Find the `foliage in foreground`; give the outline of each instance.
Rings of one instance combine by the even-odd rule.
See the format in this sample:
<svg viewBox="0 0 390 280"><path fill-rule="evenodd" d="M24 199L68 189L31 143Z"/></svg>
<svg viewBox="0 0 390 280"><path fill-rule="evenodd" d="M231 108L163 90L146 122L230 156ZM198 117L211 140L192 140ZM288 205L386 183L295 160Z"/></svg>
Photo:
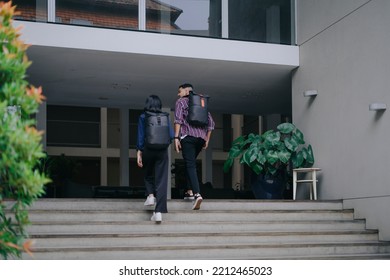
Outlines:
<svg viewBox="0 0 390 280"><path fill-rule="evenodd" d="M20 29L13 28L12 21L16 7L10 2L0 2L0 258L7 259L11 257L21 258L23 251L30 253L31 242L25 229L29 223L28 208L44 193L44 185L50 181L37 167L39 160L45 156L43 152L41 143L42 133L36 130L34 115L38 110L39 103L44 99L41 88L37 88L29 84L26 80L26 70L31 64L26 55L27 46L20 38Z"/></svg>

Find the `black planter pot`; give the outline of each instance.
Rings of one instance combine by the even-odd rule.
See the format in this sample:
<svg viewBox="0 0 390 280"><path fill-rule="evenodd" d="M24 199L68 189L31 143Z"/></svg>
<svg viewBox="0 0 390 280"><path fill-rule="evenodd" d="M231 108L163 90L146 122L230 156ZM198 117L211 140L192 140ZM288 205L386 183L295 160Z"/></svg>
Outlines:
<svg viewBox="0 0 390 280"><path fill-rule="evenodd" d="M252 177L252 190L256 199L283 199L284 184L284 180L283 179L278 177L276 178L270 176L258 175L254 174Z"/></svg>

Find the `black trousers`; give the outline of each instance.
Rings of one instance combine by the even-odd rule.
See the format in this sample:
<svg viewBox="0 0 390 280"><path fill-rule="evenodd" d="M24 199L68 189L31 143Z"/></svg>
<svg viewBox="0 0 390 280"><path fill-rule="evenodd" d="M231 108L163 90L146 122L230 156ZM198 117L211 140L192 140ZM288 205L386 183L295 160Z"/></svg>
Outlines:
<svg viewBox="0 0 390 280"><path fill-rule="evenodd" d="M142 158L144 173L144 180L147 194L154 194L156 198L155 212L167 213L167 195L168 163L168 149L158 150L153 150L145 148L142 154Z"/></svg>
<svg viewBox="0 0 390 280"><path fill-rule="evenodd" d="M205 139L189 136L187 136L181 140L182 154L183 158L185 162L185 166L187 175L187 180L189 184L188 187L192 188L194 193L200 193L200 187L196 169L196 159L203 147L205 143Z"/></svg>

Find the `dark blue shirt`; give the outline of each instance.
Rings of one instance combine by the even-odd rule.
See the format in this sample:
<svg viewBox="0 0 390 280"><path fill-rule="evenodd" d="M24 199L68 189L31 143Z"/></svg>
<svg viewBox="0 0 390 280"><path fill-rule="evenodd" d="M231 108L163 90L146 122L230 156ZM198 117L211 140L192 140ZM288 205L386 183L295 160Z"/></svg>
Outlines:
<svg viewBox="0 0 390 280"><path fill-rule="evenodd" d="M144 150L145 142L145 113L142 113L139 117L138 123L138 127L137 140L136 149L142 151ZM168 123L171 139L175 138L174 137L174 132L170 123L169 121Z"/></svg>

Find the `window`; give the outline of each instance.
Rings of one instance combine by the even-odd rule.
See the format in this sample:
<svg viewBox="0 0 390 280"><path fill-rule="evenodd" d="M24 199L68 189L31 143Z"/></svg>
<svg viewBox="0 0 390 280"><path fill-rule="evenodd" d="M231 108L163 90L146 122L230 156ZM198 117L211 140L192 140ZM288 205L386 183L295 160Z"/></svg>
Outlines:
<svg viewBox="0 0 390 280"><path fill-rule="evenodd" d="M99 1L77 0L56 0L56 18L61 19L60 23L105 27L121 29L138 29L138 0L118 1Z"/></svg>
<svg viewBox="0 0 390 280"><path fill-rule="evenodd" d="M189 0L160 0L162 1L146 0L146 30L155 31L165 33L195 35L210 37L221 37L221 0L201 0L197 1Z"/></svg>
<svg viewBox="0 0 390 280"><path fill-rule="evenodd" d="M20 14L15 16L14 19L18 20L22 20L46 22L47 20L47 0L12 0L12 4L17 6L17 10Z"/></svg>
<svg viewBox="0 0 390 280"><path fill-rule="evenodd" d="M47 146L80 147L100 147L100 108L61 106L49 105L47 108Z"/></svg>
<svg viewBox="0 0 390 280"><path fill-rule="evenodd" d="M229 0L229 38L234 39L257 41L261 42L283 44L291 44L291 0L261 0L247 0L243 1L239 0Z"/></svg>

